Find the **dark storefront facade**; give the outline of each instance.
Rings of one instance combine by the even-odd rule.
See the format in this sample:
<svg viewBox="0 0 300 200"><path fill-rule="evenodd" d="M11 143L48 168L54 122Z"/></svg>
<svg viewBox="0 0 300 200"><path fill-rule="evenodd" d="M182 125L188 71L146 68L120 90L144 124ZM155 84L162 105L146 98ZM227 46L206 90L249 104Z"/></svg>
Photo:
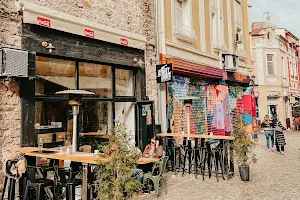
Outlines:
<svg viewBox="0 0 300 200"><path fill-rule="evenodd" d="M69 89L76 89L94 92L97 95L84 98L80 107L78 134L94 132L106 134L109 133L115 120L125 123L128 128L129 137L134 143L136 131L136 117L135 113L136 102L146 100L145 81L145 71L143 66L139 66L136 61L140 61L144 62L144 50L106 42L64 32L32 24L23 24L22 31L22 49L30 52L29 58L29 79L22 79L21 86L22 100L22 120L28 123L23 123L22 132L22 146L36 146L37 138L42 137L44 142L50 145L63 145L65 140L71 141L72 125L73 122L67 96L63 96L55 95L56 92ZM50 54L48 47L50 43L55 47ZM43 46L46 42L47 46Z"/></svg>

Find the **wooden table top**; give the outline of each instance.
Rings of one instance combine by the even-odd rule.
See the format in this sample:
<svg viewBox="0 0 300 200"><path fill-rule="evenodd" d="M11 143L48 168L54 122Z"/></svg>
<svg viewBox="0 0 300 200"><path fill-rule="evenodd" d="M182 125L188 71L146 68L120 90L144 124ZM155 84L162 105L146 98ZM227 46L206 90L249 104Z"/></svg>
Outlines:
<svg viewBox="0 0 300 200"><path fill-rule="evenodd" d="M234 137L232 136L226 136L210 135L202 135L194 134L188 135L186 134L182 135L184 134L168 133L158 133L160 134L156 134L156 136L165 137L177 137L181 138L184 137L197 138L202 139L200 138L207 139L217 139L230 140L234 140Z"/></svg>
<svg viewBox="0 0 300 200"><path fill-rule="evenodd" d="M112 159L108 158L102 158L96 154L91 153L77 152L70 154L60 154L59 151L61 151L56 149L50 148L43 148L43 150L54 151L54 153L42 153L34 152L32 151L37 151L40 149L37 147L25 147L16 149L15 150L23 153L28 156L29 156L52 159L62 160L71 161L83 163L94 164L99 164L99 162L105 163L110 161ZM137 163L138 164L145 164L157 162L159 160L156 158L151 158L141 157Z"/></svg>

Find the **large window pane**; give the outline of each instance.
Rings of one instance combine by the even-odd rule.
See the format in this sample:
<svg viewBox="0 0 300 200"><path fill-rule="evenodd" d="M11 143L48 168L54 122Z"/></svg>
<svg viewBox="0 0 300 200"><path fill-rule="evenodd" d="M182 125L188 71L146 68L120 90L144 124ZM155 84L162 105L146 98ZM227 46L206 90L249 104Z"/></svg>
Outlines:
<svg viewBox="0 0 300 200"><path fill-rule="evenodd" d="M75 62L66 60L50 58L43 57L37 56L36 61L36 72L37 76L36 85L36 95L38 96L49 95L53 95L57 92L63 90L72 89L76 89L75 70Z"/></svg>
<svg viewBox="0 0 300 200"><path fill-rule="evenodd" d="M42 138L44 145L52 143L54 144L60 143L63 145L69 134L72 133L72 123L68 123L70 122L72 116L68 114L70 108L67 102L48 102L36 101L35 104L35 129L38 136L37 141Z"/></svg>
<svg viewBox="0 0 300 200"><path fill-rule="evenodd" d="M97 64L89 63L80 63L79 66L79 87L80 89L90 91L95 93L97 97L102 98L111 98L112 96L112 86L111 71L111 67L109 66Z"/></svg>
<svg viewBox="0 0 300 200"><path fill-rule="evenodd" d="M132 102L116 102L115 105L115 114L116 120L125 124L127 128L129 142L133 144L135 143L135 114L134 103Z"/></svg>
<svg viewBox="0 0 300 200"><path fill-rule="evenodd" d="M120 69L116 69L115 71L116 75L116 96L134 96L133 78L133 71L129 70Z"/></svg>
<svg viewBox="0 0 300 200"><path fill-rule="evenodd" d="M91 101L85 101L87 102L83 102L82 106L79 108L81 109L80 114L80 132L85 133L97 132L99 133L106 134L110 132L112 125L112 109L111 102Z"/></svg>

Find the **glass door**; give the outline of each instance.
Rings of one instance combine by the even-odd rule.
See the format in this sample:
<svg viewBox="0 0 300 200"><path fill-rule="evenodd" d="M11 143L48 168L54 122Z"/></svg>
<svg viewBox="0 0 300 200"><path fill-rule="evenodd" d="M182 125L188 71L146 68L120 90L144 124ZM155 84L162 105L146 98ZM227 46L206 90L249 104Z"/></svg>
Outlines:
<svg viewBox="0 0 300 200"><path fill-rule="evenodd" d="M154 117L154 112L153 107L154 103L151 101L144 101L140 102L137 102L135 107L136 113L137 118L136 121L137 130L135 138L136 145L143 151L147 144L148 144L148 140L152 138L154 135L154 128L155 124Z"/></svg>

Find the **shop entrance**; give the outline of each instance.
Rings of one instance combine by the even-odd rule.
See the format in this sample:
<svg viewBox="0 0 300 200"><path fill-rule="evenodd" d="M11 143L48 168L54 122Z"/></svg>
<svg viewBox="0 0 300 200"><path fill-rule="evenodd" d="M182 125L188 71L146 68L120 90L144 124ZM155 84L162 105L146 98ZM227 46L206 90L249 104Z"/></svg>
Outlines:
<svg viewBox="0 0 300 200"><path fill-rule="evenodd" d="M151 101L140 101L142 102L137 102L135 107L136 113L136 127L137 129L135 139L136 145L143 151L147 144L148 144L148 140L151 139L154 135L154 128L155 124L154 117L154 103Z"/></svg>

